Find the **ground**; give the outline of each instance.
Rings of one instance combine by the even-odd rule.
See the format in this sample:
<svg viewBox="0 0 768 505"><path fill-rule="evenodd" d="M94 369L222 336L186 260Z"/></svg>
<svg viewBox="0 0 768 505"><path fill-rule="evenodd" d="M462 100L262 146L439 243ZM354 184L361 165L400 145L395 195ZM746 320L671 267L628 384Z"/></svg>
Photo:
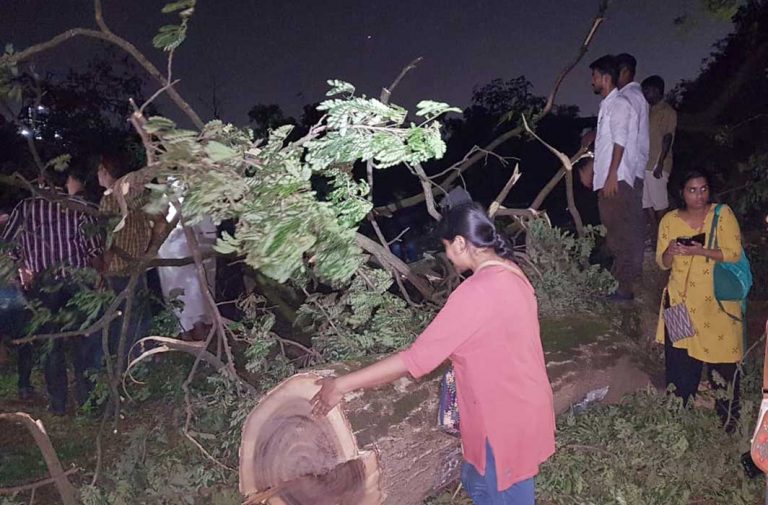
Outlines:
<svg viewBox="0 0 768 505"><path fill-rule="evenodd" d="M608 373L613 377L611 401L620 401L622 394L640 389L649 383L661 384L658 366L644 366L643 354L648 347L642 332L643 325L636 322L636 309L625 309L611 315L582 314L564 318L546 319L542 322L542 334L554 389L573 388L572 377L579 373L583 384L567 393L571 403L579 399L593 385L598 386ZM45 411L45 398L39 394L31 401L19 401L16 397L14 366L10 363L0 367L0 411L23 411L42 421L65 468L77 467L83 469L71 478L77 487L90 480L90 474L95 465L95 436L100 422L86 415L72 412L65 418L54 417ZM167 420L180 419L184 412L178 395L169 394L163 388L179 379L185 363L182 358L163 363L165 386L161 386L143 402L128 407L117 434L106 431L104 443L104 468L116 464L125 450L129 438L138 428L153 429L156 425L166 426L165 443L189 446ZM5 423L0 433L0 487L14 486L47 477L47 470L31 437L22 426ZM663 400L635 395L627 400L616 410L604 411L599 415L572 418L566 413L560 417L560 438L567 437L570 429L578 429L581 423L597 423L602 416L629 416L636 419L638 405L650 405ZM745 416L745 426L740 436L717 438L718 450L725 454L738 455L748 447L745 442L754 419ZM208 497L196 503L237 503L237 497L232 489L215 491L206 488L201 493ZM749 333L754 337L760 335L766 312L766 304L752 304ZM562 450L553 464L543 469L543 473L573 471L574 455ZM719 437L718 432L707 423L713 416L706 401L697 407L696 424L709 435ZM58 503L58 497L52 485L37 490L35 503ZM452 492L433 499L432 504L467 503L461 492L452 498ZM580 503L573 493L569 498L552 500L551 504ZM745 399L753 404L759 398L759 389L752 388ZM37 372L33 378L38 391L43 391L42 377ZM588 451L575 454L584 461L596 456ZM558 490L550 478L542 478L539 483ZM737 462L733 462L733 472L741 472ZM726 503L706 500L689 503ZM650 357L646 362L659 364L655 357ZM634 450L638 448L628 445L620 450ZM589 487L591 482L585 481L578 485ZM582 445L601 445L595 437L595 442ZM625 338L619 338L623 328L625 332ZM175 501L159 501L156 503L175 503Z"/></svg>

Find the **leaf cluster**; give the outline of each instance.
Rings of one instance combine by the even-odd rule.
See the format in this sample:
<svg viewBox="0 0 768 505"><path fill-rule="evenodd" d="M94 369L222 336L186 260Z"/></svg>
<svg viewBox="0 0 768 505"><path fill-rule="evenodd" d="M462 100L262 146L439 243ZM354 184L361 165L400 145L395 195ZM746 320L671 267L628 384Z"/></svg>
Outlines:
<svg viewBox="0 0 768 505"><path fill-rule="evenodd" d="M445 103L421 102L418 113L427 119L420 125L404 126L406 111L400 107L353 95L354 87L339 81L331 81L333 94L345 93L344 97L330 99L320 104L319 109L325 113L324 120L299 141L287 142L293 127L289 125L272 130L266 142L253 140L251 132L214 120L200 132L181 129L171 120L161 117L150 117L143 128L152 138L153 173L160 176L161 183L149 185L156 197L147 210L157 212L169 205L179 205L186 224L194 224L209 215L216 224L229 219L236 221L234 234L225 234L215 247L219 253L243 255L247 264L269 277L281 282L310 273L324 281L336 282L348 280L361 264L363 258L355 239L358 224L371 209L366 182L355 178L352 172L353 162L369 159L380 166L418 162L442 155L446 149L435 118L451 109ZM320 195L314 186L321 179L330 188L326 195Z"/></svg>
<svg viewBox="0 0 768 505"><path fill-rule="evenodd" d="M598 238L606 233L603 227L587 226L585 236L579 237L558 227L553 227L544 219L531 220L527 229L526 252L531 265L521 264L528 274L536 290L540 310L545 314L554 315L592 308L598 305L601 297L616 288L616 281L608 272L599 265L590 263L590 257L594 250Z"/></svg>
<svg viewBox="0 0 768 505"><path fill-rule="evenodd" d="M390 274L385 270L362 267L352 281L330 294L311 293L298 311L299 316L297 323L305 333L313 335L312 344L328 361L355 359L368 355L384 353L403 348L412 343L434 314L428 307L410 307L403 299L389 291L393 281Z"/></svg>

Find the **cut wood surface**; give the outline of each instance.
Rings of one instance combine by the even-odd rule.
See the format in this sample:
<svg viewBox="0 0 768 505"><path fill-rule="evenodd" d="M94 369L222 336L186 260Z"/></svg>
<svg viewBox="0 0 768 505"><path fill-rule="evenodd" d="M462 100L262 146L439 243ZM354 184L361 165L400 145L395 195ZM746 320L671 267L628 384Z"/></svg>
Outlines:
<svg viewBox="0 0 768 505"><path fill-rule="evenodd" d="M420 380L401 379L390 385L366 391L353 392L322 421L310 417L309 400L319 388L313 383L316 377L330 373L341 374L366 366L367 362L341 362L329 365L315 374L301 374L288 379L264 397L246 420L240 452L240 490L246 498L259 498L272 505L360 504L421 505L426 497L444 489L458 479L462 460L459 440L438 430L436 424L440 369ZM609 386L608 401L618 401L622 396L648 386L649 377L630 356L629 348L634 337L594 316L573 316L542 321L542 335L557 412L562 413L593 389ZM360 464L355 461L368 462L365 471Z"/></svg>
<svg viewBox="0 0 768 505"><path fill-rule="evenodd" d="M312 417L309 401L320 388L314 383L321 375L306 373L293 376L265 395L258 407L250 413L244 424L240 454L240 492L248 498L247 503L266 502L278 505L322 504L335 505L371 505L382 503L378 474L378 463L375 453L359 451L355 437L342 410L338 406L323 418Z"/></svg>

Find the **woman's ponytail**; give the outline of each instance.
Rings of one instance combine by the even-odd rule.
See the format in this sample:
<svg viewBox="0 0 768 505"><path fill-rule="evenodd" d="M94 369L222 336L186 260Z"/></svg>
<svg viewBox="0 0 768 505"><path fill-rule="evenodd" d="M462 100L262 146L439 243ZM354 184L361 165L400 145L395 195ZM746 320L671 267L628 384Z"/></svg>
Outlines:
<svg viewBox="0 0 768 505"><path fill-rule="evenodd" d="M515 255L508 239L498 232L493 222L486 213L483 207L476 203L471 202L454 207L446 212L438 225L437 232L440 239L451 241L457 236L461 236L476 247L481 248L493 248L497 255L505 259L513 260Z"/></svg>

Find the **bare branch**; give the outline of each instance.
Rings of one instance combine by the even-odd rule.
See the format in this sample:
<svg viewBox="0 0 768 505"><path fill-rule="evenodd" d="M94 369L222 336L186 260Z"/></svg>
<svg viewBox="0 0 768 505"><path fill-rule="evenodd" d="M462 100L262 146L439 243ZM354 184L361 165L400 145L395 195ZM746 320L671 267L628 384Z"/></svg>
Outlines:
<svg viewBox="0 0 768 505"><path fill-rule="evenodd" d="M53 479L64 505L77 505L77 492L67 478L67 474L64 470L42 423L40 420L34 420L29 414L22 412L16 412L14 413L6 413L0 414L0 420L6 420L20 423L26 427L32 435L43 456L52 479Z"/></svg>
<svg viewBox="0 0 768 505"><path fill-rule="evenodd" d="M514 170L511 176L508 181L494 200L489 207L488 212L489 216L493 217L500 208L502 203L521 176L521 173L519 169L519 165L516 165Z"/></svg>
<svg viewBox="0 0 768 505"><path fill-rule="evenodd" d="M536 197L530 207L534 209L539 209L549 194L564 176L566 170L565 166L562 166L558 171L542 189ZM571 165L574 165L583 159L594 156L583 146L575 155L570 158Z"/></svg>
<svg viewBox="0 0 768 505"><path fill-rule="evenodd" d="M382 103L388 104L392 93L397 86L409 71L415 69L418 64L423 60L423 57L418 57L412 61L402 69L400 73L390 85L388 88L383 88L381 92L380 99Z"/></svg>
<svg viewBox="0 0 768 505"><path fill-rule="evenodd" d="M24 50L7 57L6 62L17 63L27 60L36 55L54 48L63 43L77 37L84 37L93 38L108 42L121 48L131 56L158 82L165 87L168 83L166 79L153 63L131 43L113 33L104 23L102 17L100 24L97 17L97 24L105 26L100 26L101 30L97 30L82 28L72 28L44 42L33 45ZM199 116L172 86L168 90L168 94L171 99L199 130L204 127L204 123ZM96 1L97 10L100 14L100 2Z"/></svg>
<svg viewBox="0 0 768 505"><path fill-rule="evenodd" d="M593 39L595 34L605 18L605 14L608 4L608 0L600 0L597 14L590 25L587 36L579 47L579 57L564 68L556 79L554 88L550 93L547 105L537 117L537 122L551 111L559 89L565 78L578 63L586 52ZM454 172L441 182L441 186L447 191L453 188L454 181L465 171L484 158L483 152L478 152L468 157L455 168ZM421 193L388 205L375 208L374 211L380 214L390 213L402 208L413 206L425 201L426 194ZM517 136L522 132L523 128L519 126L502 134L482 149L486 151L492 151L508 140Z"/></svg>
<svg viewBox="0 0 768 505"><path fill-rule="evenodd" d="M50 477L32 483L11 487L0 488L0 495L16 494L21 492L30 491L56 482L56 478ZM72 468L61 474L64 476L68 476L75 473L80 469L76 468Z"/></svg>
<svg viewBox="0 0 768 505"><path fill-rule="evenodd" d="M523 125L528 133L542 144L560 160L564 169L564 173L566 181L566 192L569 211L573 219L576 226L577 232L580 237L584 236L585 232L582 219L576 205L573 190L573 167L571 159L561 152L546 142L531 130L524 115L522 117Z"/></svg>
<svg viewBox="0 0 768 505"><path fill-rule="evenodd" d="M552 109L558 92L562 83L566 77L578 64L587 52L590 45L598 29L605 19L605 14L608 6L609 0L600 0L597 13L593 20L590 28L574 60L563 69L557 77L548 98L544 108L538 118L540 118L548 114Z"/></svg>
<svg viewBox="0 0 768 505"><path fill-rule="evenodd" d="M365 251L373 255L381 265L388 269L393 270L398 275L405 277L419 292L425 299L438 304L440 301L433 288L427 282L412 271L409 266L392 253L385 247L364 235L357 233L356 238L357 244Z"/></svg>
<svg viewBox="0 0 768 505"><path fill-rule="evenodd" d="M429 180L420 163L415 163L413 168L419 179L422 186L422 189L425 196L426 204L428 213L437 221L439 221L443 218L437 209L431 185L434 184Z"/></svg>

